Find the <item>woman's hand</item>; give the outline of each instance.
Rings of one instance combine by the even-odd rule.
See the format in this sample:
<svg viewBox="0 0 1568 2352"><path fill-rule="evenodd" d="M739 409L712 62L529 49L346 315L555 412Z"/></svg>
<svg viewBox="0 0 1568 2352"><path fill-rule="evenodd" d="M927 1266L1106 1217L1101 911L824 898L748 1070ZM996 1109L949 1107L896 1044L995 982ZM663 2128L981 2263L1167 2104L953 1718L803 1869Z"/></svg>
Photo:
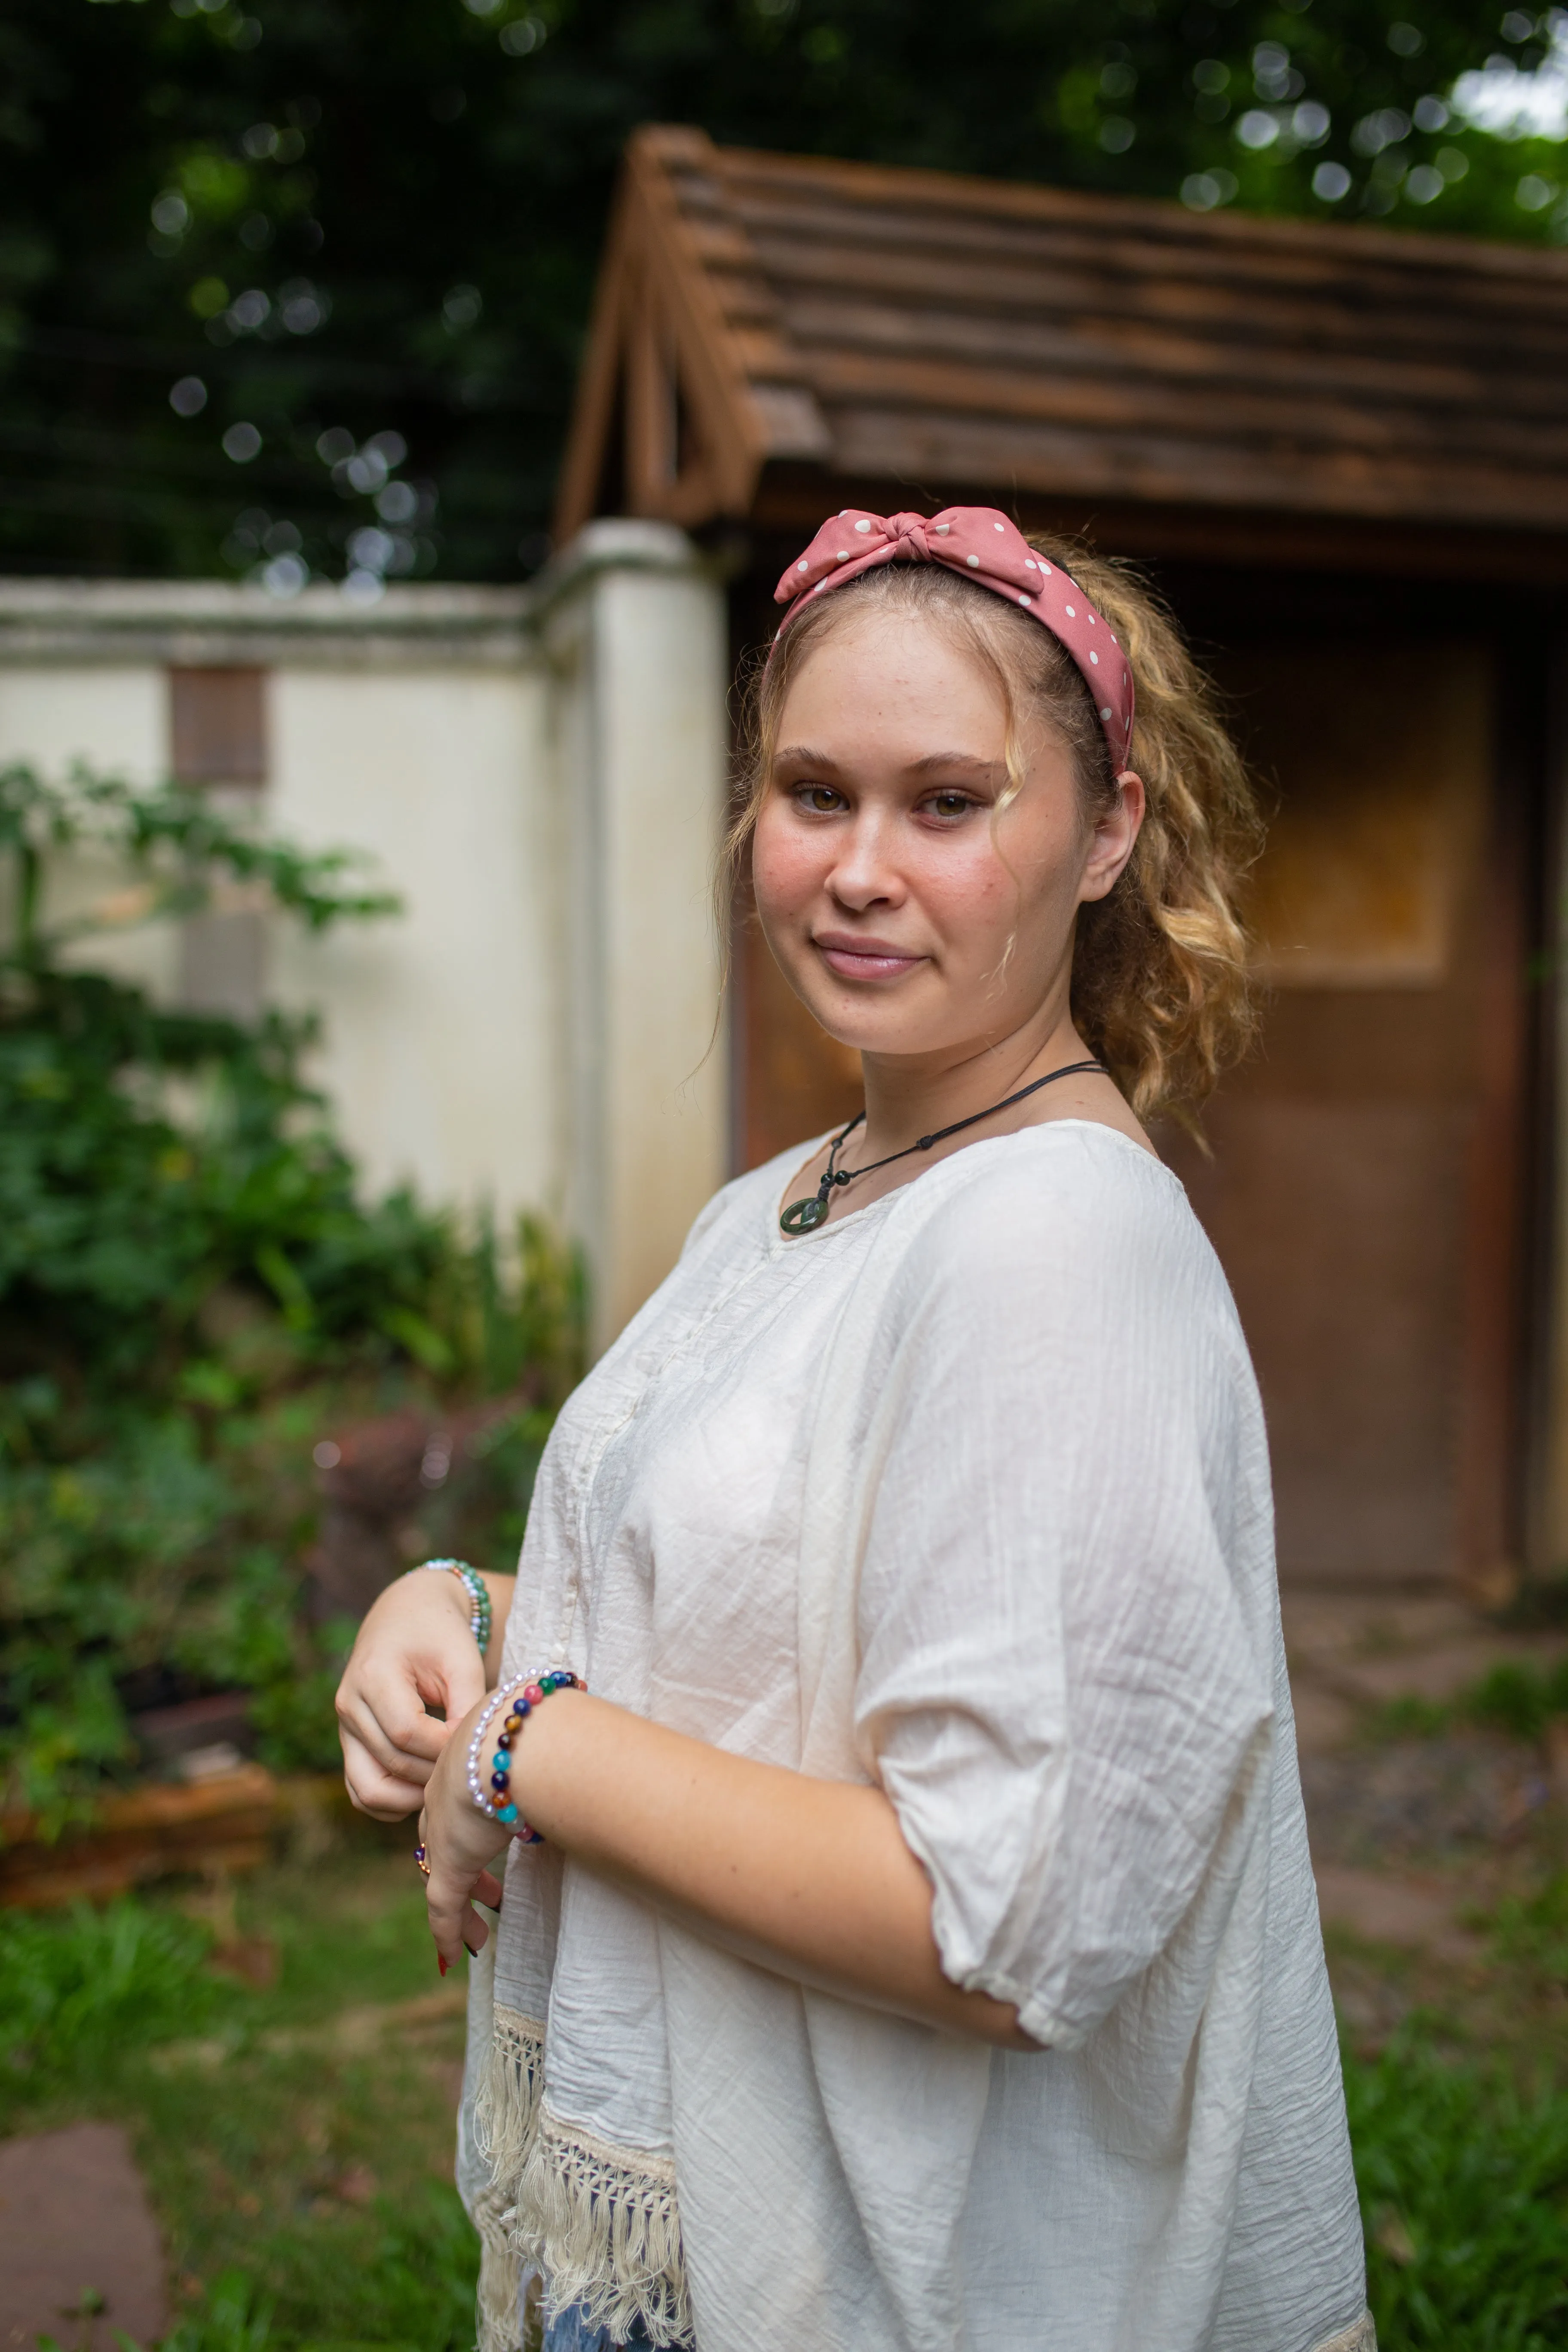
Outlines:
<svg viewBox="0 0 1568 2352"><path fill-rule="evenodd" d="M361 1626L336 1696L346 1785L354 1806L382 1822L404 1819L419 1806L432 1769L458 1720L485 1695L489 1675L470 1627L471 1601L458 1577L420 1570L400 1578L378 1597ZM512 1578L486 1577L494 1612L489 1658L499 1659L514 1584Z"/></svg>
<svg viewBox="0 0 1568 2352"><path fill-rule="evenodd" d="M474 1899L499 1909L501 1897L500 1882L487 1867L510 1843L507 1830L475 1807L467 1785L468 1752L477 1723L489 1701L487 1696L454 1725L426 1783L419 1832L428 1867L427 1910L443 1976L463 1951L479 1952L489 1930L471 1907Z"/></svg>

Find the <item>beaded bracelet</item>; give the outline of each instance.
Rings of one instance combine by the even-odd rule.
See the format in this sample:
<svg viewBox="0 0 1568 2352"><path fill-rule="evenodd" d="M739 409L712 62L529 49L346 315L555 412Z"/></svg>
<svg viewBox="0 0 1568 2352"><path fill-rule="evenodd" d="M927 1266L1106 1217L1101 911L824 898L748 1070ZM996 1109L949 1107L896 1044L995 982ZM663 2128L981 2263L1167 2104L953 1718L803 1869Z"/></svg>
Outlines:
<svg viewBox="0 0 1568 2352"><path fill-rule="evenodd" d="M467 1562L450 1559L436 1559L421 1563L417 1571L448 1572L458 1577L468 1593L472 1605L470 1627L481 1654L488 1651L490 1639L492 1617L490 1595L482 1577Z"/></svg>
<svg viewBox="0 0 1568 2352"><path fill-rule="evenodd" d="M585 1681L567 1670L552 1669L513 1684L509 1693L499 1696L480 1719L472 1738L468 1759L468 1789L475 1806L525 1844L543 1843L542 1835L521 1820L510 1790L510 1751L531 1711L556 1690L570 1687L586 1690ZM506 1709L485 1786L482 1757L491 1726L501 1708Z"/></svg>

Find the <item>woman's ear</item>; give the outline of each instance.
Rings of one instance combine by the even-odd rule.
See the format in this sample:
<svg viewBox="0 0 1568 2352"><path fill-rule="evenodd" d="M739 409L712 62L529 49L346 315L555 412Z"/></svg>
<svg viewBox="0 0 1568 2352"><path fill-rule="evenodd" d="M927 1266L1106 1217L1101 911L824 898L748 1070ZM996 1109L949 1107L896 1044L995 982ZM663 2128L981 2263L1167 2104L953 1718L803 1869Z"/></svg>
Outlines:
<svg viewBox="0 0 1568 2352"><path fill-rule="evenodd" d="M1080 889L1080 902L1105 898L1120 877L1132 853L1145 813L1146 796L1142 778L1131 769L1116 777L1116 798L1096 814Z"/></svg>

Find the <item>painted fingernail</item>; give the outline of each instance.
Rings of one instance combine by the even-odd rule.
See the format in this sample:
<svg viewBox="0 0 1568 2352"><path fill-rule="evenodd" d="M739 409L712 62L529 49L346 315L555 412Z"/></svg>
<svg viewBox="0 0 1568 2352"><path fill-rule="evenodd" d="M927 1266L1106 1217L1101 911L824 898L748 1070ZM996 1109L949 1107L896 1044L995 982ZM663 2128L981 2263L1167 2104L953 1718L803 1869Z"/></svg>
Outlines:
<svg viewBox="0 0 1568 2352"><path fill-rule="evenodd" d="M439 1974L444 1978L447 1970L447 1963L444 1956L438 1953L437 1955Z"/></svg>

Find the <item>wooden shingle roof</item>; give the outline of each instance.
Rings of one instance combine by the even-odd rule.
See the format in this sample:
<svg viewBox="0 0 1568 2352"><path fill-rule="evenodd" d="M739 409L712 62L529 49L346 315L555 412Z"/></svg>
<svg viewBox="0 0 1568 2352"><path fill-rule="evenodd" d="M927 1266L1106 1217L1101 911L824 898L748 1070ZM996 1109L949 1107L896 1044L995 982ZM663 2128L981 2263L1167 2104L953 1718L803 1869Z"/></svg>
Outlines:
<svg viewBox="0 0 1568 2352"><path fill-rule="evenodd" d="M562 487L560 531L609 509L695 523L757 513L773 483L886 488L882 504L916 505L964 491L1141 508L1226 510L1524 536L1568 534L1568 252L1351 226L1282 222L936 173L720 148L694 130L649 128L633 139L606 253Z"/></svg>

